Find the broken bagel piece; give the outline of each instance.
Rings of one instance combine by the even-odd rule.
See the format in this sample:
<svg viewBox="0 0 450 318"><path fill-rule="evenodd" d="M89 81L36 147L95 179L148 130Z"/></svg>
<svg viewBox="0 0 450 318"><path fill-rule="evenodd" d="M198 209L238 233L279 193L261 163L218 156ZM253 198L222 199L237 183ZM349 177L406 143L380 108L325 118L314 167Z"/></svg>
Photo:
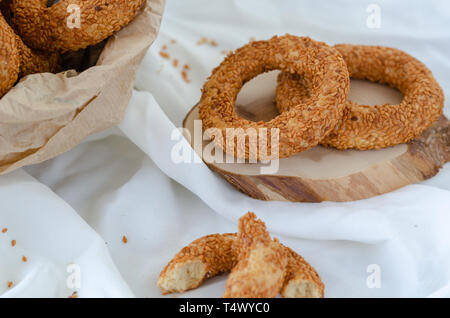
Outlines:
<svg viewBox="0 0 450 318"><path fill-rule="evenodd" d="M271 239L263 222L257 219L254 213L249 212L239 219L238 233L218 234L207 235L194 241L179 252L175 256L162 271L158 280L158 285L164 294L176 292L180 293L198 287L207 279L223 273L230 272L223 297L253 298L281 296L287 298L324 298L324 285L315 269L298 254L291 249L283 245L276 239Z"/></svg>
<svg viewBox="0 0 450 318"><path fill-rule="evenodd" d="M226 283L224 298L273 298L277 296L282 288L288 262L286 255L286 251L280 243L276 239L272 240L266 229L265 225L261 220L257 220L254 213L249 212L239 219L237 237L234 245L234 249L238 256L238 260L237 264L232 270Z"/></svg>

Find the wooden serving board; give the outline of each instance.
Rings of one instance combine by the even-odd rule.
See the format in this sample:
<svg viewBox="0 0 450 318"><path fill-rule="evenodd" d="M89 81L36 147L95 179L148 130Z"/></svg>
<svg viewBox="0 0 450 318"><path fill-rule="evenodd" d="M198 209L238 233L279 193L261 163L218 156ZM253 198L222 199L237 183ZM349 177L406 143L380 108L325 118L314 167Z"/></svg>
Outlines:
<svg viewBox="0 0 450 318"><path fill-rule="evenodd" d="M223 160L217 163L209 156L201 156L210 140L203 140L202 150L196 149L208 166L245 194L257 199L299 202L350 201L364 199L392 191L407 185L419 182L434 176L444 164L450 160L450 121L442 115L439 120L418 138L409 143L379 150L360 151L356 150L339 150L319 146L287 158L280 159L278 172L271 174L261 174L261 167L268 166L261 163L226 163L225 158L232 162L236 160L223 152L220 148L215 147L215 157L220 153ZM239 115L250 120L269 120L279 114L274 103L277 71L273 71L259 76L246 84L242 89L236 101L236 109ZM397 91L386 86L352 79L349 99L368 105L388 103L398 104L403 96ZM195 149L194 142L194 121L199 119L197 105L186 116L183 125L190 134L191 146Z"/></svg>

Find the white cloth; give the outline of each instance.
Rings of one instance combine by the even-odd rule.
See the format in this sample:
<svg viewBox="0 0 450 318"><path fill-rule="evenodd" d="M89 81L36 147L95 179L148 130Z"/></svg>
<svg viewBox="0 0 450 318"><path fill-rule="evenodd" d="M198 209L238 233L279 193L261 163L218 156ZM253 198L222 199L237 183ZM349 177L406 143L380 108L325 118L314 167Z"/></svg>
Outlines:
<svg viewBox="0 0 450 318"><path fill-rule="evenodd" d="M0 229L9 228L6 233L0 233L0 294L5 297L36 296L67 297L77 290L79 297L130 297L160 297L156 282L162 268L178 250L196 238L206 234L236 231L236 220L250 209L264 220L272 234L304 256L319 272L325 284L327 297L450 297L450 213L450 164L446 165L435 178L382 196L356 202L311 204L303 203L265 202L252 199L239 192L201 163L177 164L170 160L171 148L180 140L171 140L172 133L199 98L202 83L224 55L221 51L239 47L252 38L265 39L275 34L290 33L304 35L333 44L343 42L387 45L403 49L427 63L448 95L450 91L450 59L446 53L450 50L450 8L446 1L378 1L381 11L381 29L370 29L366 25L368 1L264 1L212 0L182 1L168 0L160 33L141 66L134 93L124 120L118 127L91 137L81 145L53 160L0 177ZM221 276L184 295L191 297L221 297L226 276ZM178 69L158 54L164 44L170 56L179 60ZM191 82L185 83L180 75L183 64L189 64L188 76ZM82 288L69 285L78 267ZM202 37L215 40L219 45L196 45ZM9 280L14 283L13 289L6 286ZM124 235L129 243L121 242ZM16 240L16 246L12 247L11 240Z"/></svg>

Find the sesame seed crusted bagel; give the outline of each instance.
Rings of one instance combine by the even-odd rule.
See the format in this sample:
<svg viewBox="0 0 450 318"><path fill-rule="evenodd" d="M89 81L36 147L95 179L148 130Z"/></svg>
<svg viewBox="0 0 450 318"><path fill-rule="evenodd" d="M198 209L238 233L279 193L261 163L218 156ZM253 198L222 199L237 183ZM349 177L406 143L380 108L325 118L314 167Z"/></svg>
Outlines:
<svg viewBox="0 0 450 318"><path fill-rule="evenodd" d="M286 298L324 298L324 285L315 269L298 254L275 239L271 239L262 221L257 220L254 213L250 212L240 218L237 233L207 235L196 240L178 252L162 271L158 280L158 285L164 294L175 292L183 292L200 286L203 281L219 274L231 271L225 287L224 297L244 297L248 298L261 297L274 297L280 294Z"/></svg>
<svg viewBox="0 0 450 318"><path fill-rule="evenodd" d="M285 248L276 239L272 239L266 229L265 225L262 221L257 219L254 213L250 212L239 219L237 237L234 246L237 256L238 263L232 269L225 286L224 298L274 298L279 294L283 285L288 261Z"/></svg>
<svg viewBox="0 0 450 318"><path fill-rule="evenodd" d="M342 55L352 78L361 79L388 85L397 89L405 96L399 105L386 104L373 106L361 105L351 101L347 101L342 119L334 128L332 132L322 140L321 144L339 149L353 148L363 150L384 148L409 141L418 136L435 122L442 113L444 104L444 93L430 71L424 64L401 50L378 46L370 46L342 44L334 46ZM310 89L300 77L284 72L279 75L276 96L277 107L282 112L288 111L301 101L309 102Z"/></svg>
<svg viewBox="0 0 450 318"><path fill-rule="evenodd" d="M182 292L196 288L201 285L204 280L229 271L233 268L237 261L236 255L232 248L237 234L214 234L201 237L179 251L176 255L167 265L162 271L158 280L158 285L164 294L175 292Z"/></svg>
<svg viewBox="0 0 450 318"><path fill-rule="evenodd" d="M60 62L60 54L56 52L44 52L33 50L26 46L20 37L17 35L15 36L20 58L20 68L19 77L23 77L30 74L43 73L49 72L54 73L59 72L62 68Z"/></svg>
<svg viewBox="0 0 450 318"><path fill-rule="evenodd" d="M55 53L44 53L33 50L27 47L6 21L2 13L0 13L0 98L11 89L19 78L30 74L48 72L54 72L60 69L59 60L59 54ZM4 4L1 0L0 3Z"/></svg>
<svg viewBox="0 0 450 318"><path fill-rule="evenodd" d="M307 37L298 37L290 35L272 37L270 40L252 42L229 54L221 64L213 70L211 75L203 87L201 99L199 103L199 112L204 130L212 129L219 130L223 139L217 138L217 134L209 134L216 144L223 148L225 152L230 153L239 158L251 158L264 159L261 151L264 146L271 155L278 150L279 159L308 149L318 144L334 127L342 116L349 89L349 75L344 61L338 51L324 43L315 41ZM311 93L311 104L298 104L268 122L253 122L238 116L234 108L237 95L244 84L259 74L277 69L292 74L298 74L307 80L314 89ZM245 130L252 128L258 136L243 145L234 139L226 140L226 128L241 128ZM271 129L278 129L279 135L279 145L278 149L272 149L271 140ZM255 145L254 139L266 131L259 129L267 129L267 133L264 137L268 144ZM254 149L259 149L256 157Z"/></svg>
<svg viewBox="0 0 450 318"><path fill-rule="evenodd" d="M18 78L19 73L20 59L19 53L14 32L7 23L4 18L0 12L0 98L14 85Z"/></svg>
<svg viewBox="0 0 450 318"><path fill-rule="evenodd" d="M99 43L124 27L135 17L145 0L61 0L47 8L48 0L12 0L11 10L12 14L12 22L16 27L19 34L27 45L35 49L41 49L47 51L58 52L75 51ZM76 22L77 8L80 15L79 27L71 24L73 17Z"/></svg>

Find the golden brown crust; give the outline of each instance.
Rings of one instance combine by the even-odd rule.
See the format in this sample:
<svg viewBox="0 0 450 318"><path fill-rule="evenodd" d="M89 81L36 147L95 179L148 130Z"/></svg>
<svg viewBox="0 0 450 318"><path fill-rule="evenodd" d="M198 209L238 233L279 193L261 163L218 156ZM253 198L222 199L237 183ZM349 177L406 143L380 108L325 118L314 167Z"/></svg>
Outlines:
<svg viewBox="0 0 450 318"><path fill-rule="evenodd" d="M266 229L265 225L261 220L257 220L254 213L250 212L240 218L238 226L238 234L235 243L235 250L238 255L238 263L232 270L226 283L225 291L223 297L228 298L273 298L278 295L284 282L284 278L288 261L285 250L278 241L271 239Z"/></svg>
<svg viewBox="0 0 450 318"><path fill-rule="evenodd" d="M283 112L289 109L295 105L303 104L307 105L313 102L311 99L311 90L310 83L301 76L297 74L292 74L285 72L280 72L277 78L276 97L276 105L279 111Z"/></svg>
<svg viewBox="0 0 450 318"><path fill-rule="evenodd" d="M286 253L288 256L288 262L285 279L281 291L281 295L284 297L305 297L324 298L324 285L320 277L313 267L309 263L304 260L304 258L290 248L284 246ZM305 285L306 293L300 294L291 292L292 288L301 284Z"/></svg>
<svg viewBox="0 0 450 318"><path fill-rule="evenodd" d="M61 70L62 68L60 64L60 57L59 53L46 53L33 50L27 47L23 42L20 37L16 35L16 40L20 58L20 68L19 77L23 77L30 74L41 73L47 73L45 72L55 73Z"/></svg>
<svg viewBox="0 0 450 318"><path fill-rule="evenodd" d="M260 243L268 245L272 240L269 234L263 221L259 219L256 219L256 215L252 212L248 212L248 213L241 217L238 222L238 230L237 237L234 243L233 247L236 254L238 258L244 258L246 254L248 254L251 249L253 245Z"/></svg>
<svg viewBox="0 0 450 318"><path fill-rule="evenodd" d="M145 0L62 0L47 8L47 0L13 0L11 10L13 14L12 21L16 27L20 35L27 45L35 49L54 52L55 51L63 52L74 51L99 43L124 27L134 18L144 3ZM80 7L81 20L80 27L68 28L67 20L75 13L69 9L69 5Z"/></svg>
<svg viewBox="0 0 450 318"><path fill-rule="evenodd" d="M231 147L227 151L226 128L254 129L259 137L259 128L268 128L267 141L267 151L269 157L278 151L280 158L286 157L314 146L331 131L342 116L344 104L347 98L349 87L349 78L347 69L343 60L338 52L324 43L314 41L310 38L286 35L281 37L276 36L267 41L254 41L229 54L221 64L213 70L211 75L203 87L199 108L200 117L203 122L203 129L218 129L222 134L224 142L219 138L213 140L223 149L237 157L267 159L261 156L260 151L251 155L249 150L258 149L257 139L245 143L245 147L234 140L229 141ZM306 78L315 89L311 92L314 106L308 106L303 104L297 105L268 122L253 122L239 117L235 111L234 107L237 94L245 83L260 74L275 69L280 69L285 72L296 74ZM279 129L279 149L271 149L271 129Z"/></svg>
<svg viewBox="0 0 450 318"><path fill-rule="evenodd" d="M281 291L282 297L324 297L324 286L315 270L302 257L292 250L284 246L275 239L271 239L262 221L256 219L253 213L248 213L239 220L239 232L234 234L214 234L199 238L181 250L169 263L160 274L158 285L164 294L174 292L181 292L198 287L205 279L233 270L226 284L225 297L276 297ZM292 292L296 286L306 286L306 293Z"/></svg>
<svg viewBox="0 0 450 318"><path fill-rule="evenodd" d="M228 278L223 296L225 298L273 298L279 295L284 282L284 278L288 261L285 250L279 242L275 241L271 241L267 244L261 243L257 243L252 246L242 259L241 257L237 264L232 270Z"/></svg>
<svg viewBox="0 0 450 318"><path fill-rule="evenodd" d="M0 98L11 89L17 80L19 73L19 66L20 62L16 40L14 32L5 20L2 14L0 12Z"/></svg>
<svg viewBox="0 0 450 318"><path fill-rule="evenodd" d="M221 273L228 272L236 263L236 256L232 248L236 235L234 234L212 234L200 238L194 241L179 252L175 256L163 270L159 276L158 285L164 293L181 292L198 287L205 279L213 277ZM178 271L185 264L198 262L204 265L201 272L193 279L187 284L175 282L172 285L170 281L173 274L181 279Z"/></svg>
<svg viewBox="0 0 450 318"><path fill-rule="evenodd" d="M3 73L1 81L3 89L1 89L0 96L3 96L14 84L19 78L30 74L48 72L55 72L60 70L59 58L59 54L52 54L44 53L32 50L25 45L21 39L8 24L6 18L2 15L0 18L0 23L2 31L2 54L3 70L7 70ZM0 8L2 13L9 15L9 11L10 1L0 1Z"/></svg>
<svg viewBox="0 0 450 318"><path fill-rule="evenodd" d="M401 143L405 143L418 136L435 122L442 113L444 102L444 93L428 68L415 58L400 50L386 47L342 44L334 46L342 55L347 65L351 77L386 84L398 89L405 97L399 105L378 105L374 106L360 105L350 101L347 102L342 119L328 136L321 141L322 145L330 146L340 149L354 148L363 150L387 147ZM281 112L287 111L301 100L308 103L306 92L297 93L301 90L309 89L288 73L281 73L279 77L277 91L277 106Z"/></svg>

